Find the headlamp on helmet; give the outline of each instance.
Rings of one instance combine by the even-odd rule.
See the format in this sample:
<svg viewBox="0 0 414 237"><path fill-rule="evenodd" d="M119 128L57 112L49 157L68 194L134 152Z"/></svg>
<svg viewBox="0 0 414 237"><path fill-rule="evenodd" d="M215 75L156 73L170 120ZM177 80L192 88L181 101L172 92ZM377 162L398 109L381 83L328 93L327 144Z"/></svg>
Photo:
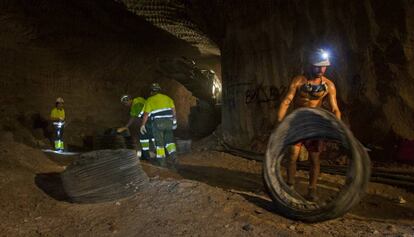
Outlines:
<svg viewBox="0 0 414 237"><path fill-rule="evenodd" d="M330 57L329 52L323 49L318 49L315 53L311 55L310 62L313 66L330 66L330 62L329 57Z"/></svg>

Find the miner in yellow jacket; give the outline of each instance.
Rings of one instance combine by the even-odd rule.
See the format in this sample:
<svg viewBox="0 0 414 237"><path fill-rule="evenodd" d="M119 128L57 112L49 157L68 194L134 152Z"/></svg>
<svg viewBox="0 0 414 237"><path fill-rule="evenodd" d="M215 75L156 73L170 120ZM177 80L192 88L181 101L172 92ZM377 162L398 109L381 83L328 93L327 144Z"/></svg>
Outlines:
<svg viewBox="0 0 414 237"><path fill-rule="evenodd" d="M132 124L136 122L139 124L142 124L143 108L146 100L142 97L137 97L133 99L132 98L131 96L127 95L123 95L121 98L121 102L126 106L130 108L130 118L127 124L123 127L117 129L117 132L120 133L128 129ZM149 160L150 158L150 152L149 154L150 146L150 141L152 138L151 131L150 127L148 127L149 124L147 125L148 133L144 134L139 134L139 138L141 147L141 159L145 160Z"/></svg>
<svg viewBox="0 0 414 237"><path fill-rule="evenodd" d="M65 120L65 112L63 107L64 103L64 99L60 97L56 99L55 107L51 110L50 117L51 120L54 127L54 147L56 151L62 152L64 149L63 135Z"/></svg>
<svg viewBox="0 0 414 237"><path fill-rule="evenodd" d="M152 134L155 140L156 150L156 157L158 162L161 166L165 166L167 161L170 164L175 164L175 159L176 145L174 142L173 128L174 130L176 126L176 114L174 102L171 98L164 94L160 93L161 89L160 85L157 83L153 83L151 86L151 95L146 101L143 110L143 120L140 129L140 134L145 134L148 132L146 128L147 121L150 120L152 121ZM168 155L168 159L166 161L166 151Z"/></svg>

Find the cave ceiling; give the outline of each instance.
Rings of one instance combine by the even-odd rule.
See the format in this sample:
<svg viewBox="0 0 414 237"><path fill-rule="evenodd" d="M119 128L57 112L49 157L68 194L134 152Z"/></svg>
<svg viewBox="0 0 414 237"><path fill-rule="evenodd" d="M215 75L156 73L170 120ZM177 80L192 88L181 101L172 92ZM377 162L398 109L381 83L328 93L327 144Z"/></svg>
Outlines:
<svg viewBox="0 0 414 237"><path fill-rule="evenodd" d="M125 5L128 10L141 17L156 26L189 43L198 49L203 56L214 56L221 55L218 46L204 33L200 29L193 21L190 10L191 6L190 1L180 0L169 1L163 0L116 0Z"/></svg>

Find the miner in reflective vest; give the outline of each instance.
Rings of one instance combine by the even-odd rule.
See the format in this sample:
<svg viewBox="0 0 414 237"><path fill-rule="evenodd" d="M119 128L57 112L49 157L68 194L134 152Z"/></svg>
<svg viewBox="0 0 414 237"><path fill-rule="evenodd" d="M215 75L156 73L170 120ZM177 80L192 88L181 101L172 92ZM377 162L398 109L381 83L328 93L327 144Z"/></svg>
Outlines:
<svg viewBox="0 0 414 237"><path fill-rule="evenodd" d="M54 149L59 152L63 152L64 148L63 135L65 120L65 112L63 107L64 103L64 99L60 97L56 99L55 106L51 111L50 116L54 129Z"/></svg>
<svg viewBox="0 0 414 237"><path fill-rule="evenodd" d="M137 97L133 99L128 95L123 95L121 98L121 102L126 106L130 108L130 118L127 124L123 127L117 129L117 133L121 133L126 130L135 122L136 122L141 125L141 121L143 114L143 108L146 101L143 97ZM145 134L139 134L139 138L141 147L141 159L148 160L150 159L150 155L149 152L151 135L150 128L148 128L148 132Z"/></svg>
<svg viewBox="0 0 414 237"><path fill-rule="evenodd" d="M162 90L158 83L153 83L151 86L151 96L146 100L143 112L144 112L142 124L140 128L140 133L145 135L148 131L147 130L146 124L150 119L152 122L152 133L155 139L156 151L156 157L158 162L161 166L165 166L167 161L170 165L174 165L176 160L175 159L176 145L174 141L173 131L176 127L176 114L174 102L171 98L159 92ZM168 158L166 161L166 156L168 153Z"/></svg>

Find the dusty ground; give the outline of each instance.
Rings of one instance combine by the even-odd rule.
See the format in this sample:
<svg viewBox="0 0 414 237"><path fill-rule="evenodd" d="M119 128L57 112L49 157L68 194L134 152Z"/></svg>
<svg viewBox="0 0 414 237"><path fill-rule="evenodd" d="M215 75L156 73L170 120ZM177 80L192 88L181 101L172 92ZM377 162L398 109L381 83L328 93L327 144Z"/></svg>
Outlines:
<svg viewBox="0 0 414 237"><path fill-rule="evenodd" d="M414 236L414 194L404 190L381 184L371 184L365 199L348 214L341 218L317 224L308 224L289 220L274 213L272 203L264 193L260 174L261 170L261 163L242 159L228 154L210 151L195 152L180 156L178 170L174 171L159 168L147 162L141 164L151 178L150 186L143 192L122 200L98 204L74 204L69 202L62 189L58 175L71 160L67 157L49 157L37 149L15 142L12 136L1 137L0 151L0 236ZM393 199L401 195L408 203L400 205Z"/></svg>

